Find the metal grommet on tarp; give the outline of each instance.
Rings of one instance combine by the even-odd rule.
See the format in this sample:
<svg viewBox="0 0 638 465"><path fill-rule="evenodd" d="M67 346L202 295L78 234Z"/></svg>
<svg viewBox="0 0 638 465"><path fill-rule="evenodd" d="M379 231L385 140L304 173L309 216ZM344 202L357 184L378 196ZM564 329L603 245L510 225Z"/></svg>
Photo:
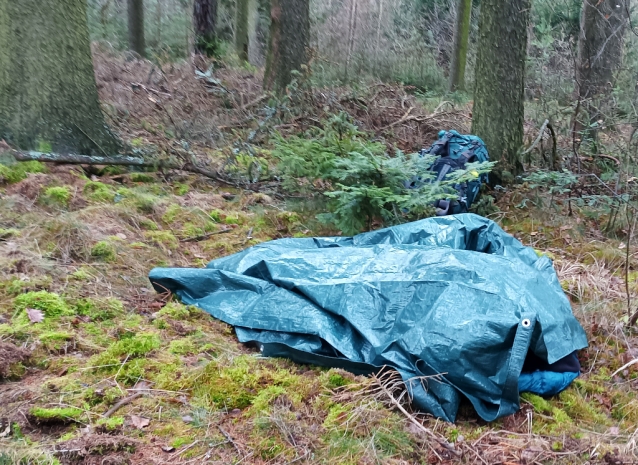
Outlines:
<svg viewBox="0 0 638 465"><path fill-rule="evenodd" d="M528 318L522 320L522 326L525 328L527 328L531 326L531 322L530 319L526 319Z"/></svg>

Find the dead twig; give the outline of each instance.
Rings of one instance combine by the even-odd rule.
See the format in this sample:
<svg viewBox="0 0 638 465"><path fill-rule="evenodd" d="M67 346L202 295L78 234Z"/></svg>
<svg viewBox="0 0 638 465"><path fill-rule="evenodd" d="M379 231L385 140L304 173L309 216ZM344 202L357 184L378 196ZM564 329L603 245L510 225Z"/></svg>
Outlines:
<svg viewBox="0 0 638 465"><path fill-rule="evenodd" d="M379 129L379 131L383 131L402 123L408 120L410 114L415 107L410 107L400 119L386 126Z"/></svg>
<svg viewBox="0 0 638 465"><path fill-rule="evenodd" d="M122 407L130 403L134 400L144 395L144 392L138 392L119 401L104 414L103 415L104 418L108 418L114 414L118 410Z"/></svg>
<svg viewBox="0 0 638 465"><path fill-rule="evenodd" d="M378 384L380 388L395 407L414 425L428 436L435 440L438 444L457 457L460 457L460 452L455 449L453 445L448 442L443 438L440 437L430 429L424 426L409 413L386 387L381 379L376 375L372 375L372 376Z"/></svg>
<svg viewBox="0 0 638 465"><path fill-rule="evenodd" d="M239 454L243 456L243 454L240 448L239 447L232 438L229 433L225 431L223 427L220 425L217 426L220 431L224 436L234 447Z"/></svg>
<svg viewBox="0 0 638 465"><path fill-rule="evenodd" d="M549 123L549 119L546 119L542 125L540 129L539 133L537 137L530 147L523 152L522 152L521 156L525 155L531 152L538 144L541 140L544 133Z"/></svg>
<svg viewBox="0 0 638 465"><path fill-rule="evenodd" d="M234 229L231 228L218 231L207 233L201 235L189 237L188 238L180 239L180 242L197 242L205 240L215 235L227 233L231 232Z"/></svg>

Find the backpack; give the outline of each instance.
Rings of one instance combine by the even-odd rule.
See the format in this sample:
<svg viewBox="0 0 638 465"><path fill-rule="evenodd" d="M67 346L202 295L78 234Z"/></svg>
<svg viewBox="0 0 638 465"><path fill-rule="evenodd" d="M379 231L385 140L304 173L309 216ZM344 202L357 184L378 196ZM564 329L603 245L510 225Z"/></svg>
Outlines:
<svg viewBox="0 0 638 465"><path fill-rule="evenodd" d="M428 148L420 150L420 156L433 155L438 157L430 168L436 175L434 182L438 182L444 179L450 173L459 169L465 169L466 163L489 161L488 151L482 139L473 135L462 135L454 130L448 131L439 131L438 140ZM486 173L480 175L474 180L452 186L458 191L458 199L453 200L449 199L439 200L434 204L438 216L468 212L469 208L478 196L481 185L488 182L488 175ZM420 178L409 182L408 188L414 188L422 185Z"/></svg>

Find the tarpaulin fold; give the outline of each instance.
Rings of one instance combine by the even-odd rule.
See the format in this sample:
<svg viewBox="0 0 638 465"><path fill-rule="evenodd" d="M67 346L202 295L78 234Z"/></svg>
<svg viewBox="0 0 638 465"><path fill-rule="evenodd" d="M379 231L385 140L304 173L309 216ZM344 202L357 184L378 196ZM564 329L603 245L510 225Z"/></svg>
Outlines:
<svg viewBox="0 0 638 465"><path fill-rule="evenodd" d="M549 258L537 255L490 220L471 214L426 219L350 237L280 239L260 244L233 255L215 260L203 269L155 268L149 278L159 291L172 290L184 303L195 305L234 327L240 342L258 342L264 355L290 358L298 362L338 367L360 374L375 372L385 365L398 370L407 385L416 408L453 422L463 395L469 399L481 417L488 421L514 413L519 409L519 377L529 350L541 360L551 364L587 346L586 334L574 316Z"/></svg>

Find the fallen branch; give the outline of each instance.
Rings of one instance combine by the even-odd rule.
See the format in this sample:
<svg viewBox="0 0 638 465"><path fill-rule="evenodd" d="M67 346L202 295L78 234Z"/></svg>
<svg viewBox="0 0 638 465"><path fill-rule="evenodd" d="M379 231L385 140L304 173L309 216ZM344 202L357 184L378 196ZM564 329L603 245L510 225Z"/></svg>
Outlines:
<svg viewBox="0 0 638 465"><path fill-rule="evenodd" d="M410 114L414 108L415 107L410 107L402 117L398 120L393 123L392 123L381 128L379 131L383 131L402 123L408 120Z"/></svg>
<svg viewBox="0 0 638 465"><path fill-rule="evenodd" d="M241 450L232 438L229 433L225 431L223 427L220 425L218 425L218 428L227 440L227 441L231 443L240 455L240 456L244 456Z"/></svg>
<svg viewBox="0 0 638 465"><path fill-rule="evenodd" d="M212 236L226 233L230 232L234 229L231 228L218 231L207 233L201 235L185 238L180 240L180 242L197 242L205 240Z"/></svg>
<svg viewBox="0 0 638 465"><path fill-rule="evenodd" d="M100 156L94 156L74 154L45 153L33 151L25 151L11 150L10 152L17 161L37 161L49 163L79 164L88 165L110 165L127 166L150 167L158 169L172 169L181 170L202 175L223 184L234 187L241 188L241 186L226 180L220 177L217 172L202 167L191 162L187 162L182 164L172 162L158 161L149 161L141 157L126 155Z"/></svg>
<svg viewBox="0 0 638 465"><path fill-rule="evenodd" d="M143 391L138 393L134 394L123 399L118 402L106 412L103 416L104 418L108 418L112 415L118 410L122 407L130 403L134 400L144 395Z"/></svg>
<svg viewBox="0 0 638 465"><path fill-rule="evenodd" d="M538 144L542 138L543 135L549 123L549 119L546 119L542 125L540 129L539 133L537 137L531 146L522 153L521 155L525 155L531 152Z"/></svg>

